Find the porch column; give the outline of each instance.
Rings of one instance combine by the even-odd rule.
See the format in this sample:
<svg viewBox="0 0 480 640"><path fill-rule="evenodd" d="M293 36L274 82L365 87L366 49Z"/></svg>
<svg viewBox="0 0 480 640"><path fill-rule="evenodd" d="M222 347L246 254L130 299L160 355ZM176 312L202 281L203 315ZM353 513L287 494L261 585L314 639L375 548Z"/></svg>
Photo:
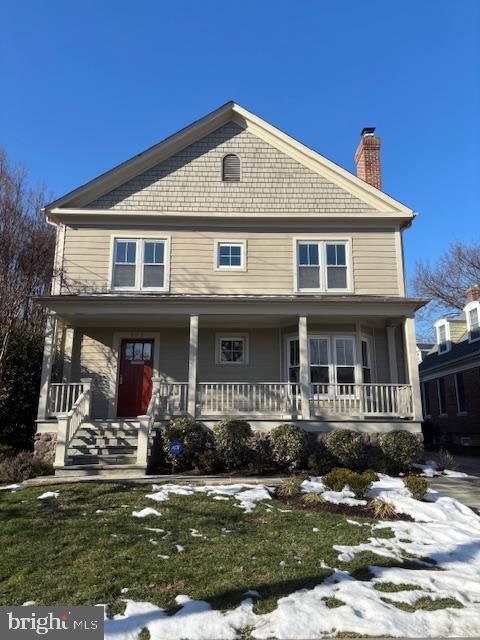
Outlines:
<svg viewBox="0 0 480 640"><path fill-rule="evenodd" d="M398 383L398 370L396 349L395 330L395 325L391 324L387 324L387 334L388 354L390 373L390 381L393 385Z"/></svg>
<svg viewBox="0 0 480 640"><path fill-rule="evenodd" d="M405 344L409 377L409 381L412 387L413 413L413 419L416 420L421 421L423 417L421 397L419 377L419 371L416 350L416 343L415 322L413 318L406 318L404 321L404 328Z"/></svg>
<svg viewBox="0 0 480 640"><path fill-rule="evenodd" d="M190 315L190 323L189 358L188 394L188 414L195 419L196 416L196 398L197 376L198 344L198 339L199 315Z"/></svg>
<svg viewBox="0 0 480 640"><path fill-rule="evenodd" d="M74 331L74 327L64 327L65 338L64 341L63 366L62 380L66 383L70 382L71 380L72 359L73 355Z"/></svg>
<svg viewBox="0 0 480 640"><path fill-rule="evenodd" d="M55 316L53 313L49 313L46 319L45 336L42 367L37 418L39 420L45 420L48 416L48 410L49 390L53 358L53 346L55 331Z"/></svg>
<svg viewBox="0 0 480 640"><path fill-rule="evenodd" d="M307 316L299 316L299 323L299 379L301 402L301 409L302 419L309 420L311 416L310 407L310 383L309 368L308 345L308 339Z"/></svg>

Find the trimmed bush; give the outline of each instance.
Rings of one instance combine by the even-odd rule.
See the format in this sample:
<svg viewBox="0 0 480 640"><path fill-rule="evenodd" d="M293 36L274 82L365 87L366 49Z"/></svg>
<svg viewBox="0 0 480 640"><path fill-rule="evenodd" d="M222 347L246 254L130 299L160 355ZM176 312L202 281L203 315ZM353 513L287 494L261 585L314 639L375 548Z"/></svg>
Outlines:
<svg viewBox="0 0 480 640"><path fill-rule="evenodd" d="M172 420L165 428L163 432L163 447L165 458L168 463L172 462L174 458L170 452L169 446L172 442L177 441L183 445L183 449L181 454L175 457L176 464L181 467L186 468L194 466L196 457L203 451L206 439L206 433L199 423L187 417L181 417Z"/></svg>
<svg viewBox="0 0 480 640"><path fill-rule="evenodd" d="M338 428L332 431L328 434L325 443L326 448L332 456L336 458L343 467L353 468L357 468L361 466L365 457L365 448L362 436L360 433L351 430Z"/></svg>
<svg viewBox="0 0 480 640"><path fill-rule="evenodd" d="M24 481L28 479L40 476L53 475L54 470L52 465L40 459L34 457L32 453L24 451L14 456L10 456L4 459L0 464L0 483L15 483Z"/></svg>
<svg viewBox="0 0 480 640"><path fill-rule="evenodd" d="M306 504L316 504L320 503L324 501L320 493L315 492L311 492L309 493L305 493L302 497L302 501Z"/></svg>
<svg viewBox="0 0 480 640"><path fill-rule="evenodd" d="M195 468L201 472L205 474L210 474L214 473L218 465L217 457L214 448L208 448L198 454L195 459Z"/></svg>
<svg viewBox="0 0 480 640"><path fill-rule="evenodd" d="M286 424L282 424L271 430L270 437L273 459L280 467L292 471L300 469L306 457L308 449L307 446L307 437L304 430L294 425Z"/></svg>
<svg viewBox="0 0 480 640"><path fill-rule="evenodd" d="M408 471L412 465L420 460L423 454L423 447L415 435L406 431L397 430L382 435L380 438L380 445L386 460L387 466L387 470L391 472Z"/></svg>
<svg viewBox="0 0 480 640"><path fill-rule="evenodd" d="M268 434L260 432L254 432L247 442L249 459L248 466L251 471L261 474L274 469L272 451L269 436Z"/></svg>
<svg viewBox="0 0 480 640"><path fill-rule="evenodd" d="M248 461L248 456L249 452L247 442L252 435L252 430L250 424L244 420L226 419L215 424L213 428L213 439L215 447L221 462L226 469L236 469L245 466Z"/></svg>
<svg viewBox="0 0 480 640"><path fill-rule="evenodd" d="M416 476L408 476L403 479L403 481L406 487L410 492L413 498L417 500L422 500L427 492L428 487L428 483L424 478Z"/></svg>
<svg viewBox="0 0 480 640"><path fill-rule="evenodd" d="M365 471L364 471L362 475L370 480L371 483L378 481L378 475L374 470L370 469L369 469Z"/></svg>
<svg viewBox="0 0 480 640"><path fill-rule="evenodd" d="M307 465L308 470L317 476L323 476L339 465L339 462L324 446L309 455Z"/></svg>
<svg viewBox="0 0 480 640"><path fill-rule="evenodd" d="M361 474L346 468L335 468L324 477L323 481L326 488L335 491L342 491L346 485L348 486L354 494L356 498L363 498L372 485L372 477L370 472Z"/></svg>

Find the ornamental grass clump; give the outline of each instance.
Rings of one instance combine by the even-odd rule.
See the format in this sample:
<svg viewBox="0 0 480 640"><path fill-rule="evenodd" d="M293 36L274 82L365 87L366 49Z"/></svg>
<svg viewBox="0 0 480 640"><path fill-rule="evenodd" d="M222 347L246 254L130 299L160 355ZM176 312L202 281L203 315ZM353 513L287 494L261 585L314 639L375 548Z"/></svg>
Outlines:
<svg viewBox="0 0 480 640"><path fill-rule="evenodd" d="M291 471L301 469L307 455L308 450L306 434L304 430L294 425L286 424L282 424L271 430L270 437L270 442L274 461L283 469Z"/></svg>
<svg viewBox="0 0 480 640"><path fill-rule="evenodd" d="M395 505L381 497L376 497L368 503L368 507L373 510L375 518L380 519L391 519L397 516L396 512Z"/></svg>
<svg viewBox="0 0 480 640"><path fill-rule="evenodd" d="M279 486L277 493L282 497L291 497L299 495L302 493L301 486L304 481L308 479L308 476L293 476Z"/></svg>
<svg viewBox="0 0 480 640"><path fill-rule="evenodd" d="M213 442L219 458L223 466L228 470L236 469L244 467L248 462L249 452L248 441L252 436L252 430L250 424L243 420L239 420L230 418L217 423L213 426Z"/></svg>

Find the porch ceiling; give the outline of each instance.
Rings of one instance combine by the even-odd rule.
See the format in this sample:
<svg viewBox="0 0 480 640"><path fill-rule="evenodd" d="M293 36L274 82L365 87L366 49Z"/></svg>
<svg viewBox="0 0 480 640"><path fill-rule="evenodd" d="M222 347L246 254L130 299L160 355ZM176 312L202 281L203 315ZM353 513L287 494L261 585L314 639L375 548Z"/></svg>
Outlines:
<svg viewBox="0 0 480 640"><path fill-rule="evenodd" d="M157 295L120 295L104 294L77 296L46 296L37 298L36 302L53 311L70 323L78 325L111 323L124 325L141 322L143 326L157 326L164 325L187 326L189 315L200 315L204 326L210 322L218 324L218 320L238 322L244 326L249 322L265 322L266 326L285 326L302 314L316 321L338 319L351 321L356 318L383 321L394 318L413 317L416 310L427 301L420 298L412 298L352 295L348 296L197 296L182 296L173 294Z"/></svg>

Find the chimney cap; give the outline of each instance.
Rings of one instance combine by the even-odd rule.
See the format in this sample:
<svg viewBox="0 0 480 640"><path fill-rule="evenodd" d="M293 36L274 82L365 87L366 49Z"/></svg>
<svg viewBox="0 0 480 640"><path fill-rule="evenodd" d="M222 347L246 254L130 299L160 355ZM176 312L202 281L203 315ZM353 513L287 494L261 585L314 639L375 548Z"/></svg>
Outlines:
<svg viewBox="0 0 480 640"><path fill-rule="evenodd" d="M374 127L365 127L362 129L361 136L362 138L366 136L373 136L376 128Z"/></svg>

